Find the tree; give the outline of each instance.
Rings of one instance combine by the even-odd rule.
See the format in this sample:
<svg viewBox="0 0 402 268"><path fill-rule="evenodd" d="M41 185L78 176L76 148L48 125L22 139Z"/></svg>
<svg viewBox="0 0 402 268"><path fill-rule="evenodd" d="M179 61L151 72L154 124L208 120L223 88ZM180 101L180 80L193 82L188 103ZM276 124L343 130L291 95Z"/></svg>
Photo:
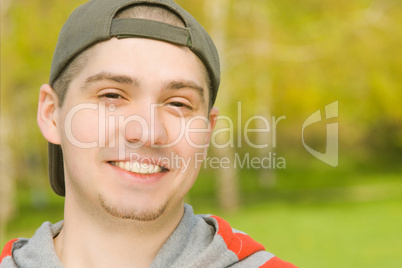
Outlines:
<svg viewBox="0 0 402 268"><path fill-rule="evenodd" d="M213 40L218 49L220 55L222 78L224 79L226 75L226 71L225 67L226 57L225 51L226 43L227 23L229 23L228 13L230 9L230 0L209 0L205 2L205 7L206 13L210 15L209 19L211 24L210 33ZM234 211L238 209L240 200L238 174L233 165L229 165L229 168L220 168L216 170L217 176L217 191L220 207L227 211ZM218 156L219 159L226 157L230 159L229 163L234 163L235 152L234 148L228 146L221 148L213 148L214 154ZM229 94L220 98L219 105L222 110L226 110L232 101ZM218 144L224 144L228 139L229 132L223 132L216 136L216 140ZM228 78L225 83L226 87L230 87L230 81Z"/></svg>

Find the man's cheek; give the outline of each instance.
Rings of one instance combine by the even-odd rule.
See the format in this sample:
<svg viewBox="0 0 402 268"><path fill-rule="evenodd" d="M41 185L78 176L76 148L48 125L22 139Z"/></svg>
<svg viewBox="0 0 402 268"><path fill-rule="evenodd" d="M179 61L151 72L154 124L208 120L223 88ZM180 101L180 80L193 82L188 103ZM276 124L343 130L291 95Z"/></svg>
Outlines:
<svg viewBox="0 0 402 268"><path fill-rule="evenodd" d="M185 134L184 137L187 143L192 149L197 151L200 150L205 149L208 145L208 135L209 137L208 121L204 117L200 117L198 118L193 118L193 120L189 120L186 126Z"/></svg>
<svg viewBox="0 0 402 268"><path fill-rule="evenodd" d="M100 133L99 125L101 120L98 116L97 111L92 111L87 109L87 110L78 111L72 116L66 117L64 123L64 134L68 141L72 144L78 147L91 148L98 146L98 142Z"/></svg>
<svg viewBox="0 0 402 268"><path fill-rule="evenodd" d="M167 143L162 146L168 148L176 146L179 144L182 144L185 139L185 133L186 127L185 120L182 120L178 118L176 118L173 120L166 120L165 121L163 117L163 123L162 123L166 131L167 137Z"/></svg>

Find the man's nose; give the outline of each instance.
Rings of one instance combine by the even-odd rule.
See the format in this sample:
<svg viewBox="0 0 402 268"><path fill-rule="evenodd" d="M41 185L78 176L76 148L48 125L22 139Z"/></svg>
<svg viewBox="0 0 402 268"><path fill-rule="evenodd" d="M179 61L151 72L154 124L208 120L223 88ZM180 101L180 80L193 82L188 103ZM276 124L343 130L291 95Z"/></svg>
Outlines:
<svg viewBox="0 0 402 268"><path fill-rule="evenodd" d="M123 125L122 134L125 138L128 143L143 146L151 147L155 147L160 146L166 144L168 139L165 124L158 108L160 105L149 103L143 103L132 108L129 114L125 119L122 124L118 124L121 126Z"/></svg>

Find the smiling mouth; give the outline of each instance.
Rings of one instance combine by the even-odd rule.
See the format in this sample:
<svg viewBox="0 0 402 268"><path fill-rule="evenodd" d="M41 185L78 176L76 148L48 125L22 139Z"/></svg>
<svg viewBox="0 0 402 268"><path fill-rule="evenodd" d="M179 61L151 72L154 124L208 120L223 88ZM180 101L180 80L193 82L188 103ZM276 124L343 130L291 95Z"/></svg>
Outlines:
<svg viewBox="0 0 402 268"><path fill-rule="evenodd" d="M170 171L166 168L158 165L144 163L125 161L120 161L116 162L112 161L109 161L110 164L130 172L139 174L144 175L148 175L165 172Z"/></svg>

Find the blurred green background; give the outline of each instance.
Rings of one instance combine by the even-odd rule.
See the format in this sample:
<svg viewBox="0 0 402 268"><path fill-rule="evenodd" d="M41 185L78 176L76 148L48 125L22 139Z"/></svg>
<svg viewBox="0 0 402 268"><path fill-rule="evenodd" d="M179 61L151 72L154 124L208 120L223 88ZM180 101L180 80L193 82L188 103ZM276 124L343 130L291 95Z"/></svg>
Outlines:
<svg viewBox="0 0 402 268"><path fill-rule="evenodd" d="M203 1L177 0L177 2L194 15L213 37L220 51L223 76L217 104L222 114L233 119L235 146L222 149L211 146L209 155L234 159L235 155L261 158L275 152L276 160L283 158L287 167L228 169L204 168L186 200L194 207L196 213L215 213L227 219L234 228L245 231L276 255L301 267L400 267L402 260L402 104L402 2L398 0L341 0L337 1L319 0L284 1L242 0L208 0ZM1 221L0 245L15 237L30 237L43 221L57 222L63 218L63 199L52 193L47 181L47 145L36 124L36 112L39 87L48 81L51 60L59 30L74 8L86 1L1 0L1 183L0 187ZM321 162L306 151L301 138L303 122L314 112L336 101L339 106L339 117L329 121L339 123L339 165L334 167ZM272 117L287 116L277 126L275 139L271 134L249 133L250 140L256 144L269 143L268 148L256 149L248 145L241 130L249 118L255 115L265 116L272 124ZM314 149L324 153L326 144L326 121L311 125L305 132L305 142ZM219 144L224 144L229 137L223 132L215 136ZM250 127L260 128L259 121L253 120ZM222 121L217 127L229 127Z"/></svg>

